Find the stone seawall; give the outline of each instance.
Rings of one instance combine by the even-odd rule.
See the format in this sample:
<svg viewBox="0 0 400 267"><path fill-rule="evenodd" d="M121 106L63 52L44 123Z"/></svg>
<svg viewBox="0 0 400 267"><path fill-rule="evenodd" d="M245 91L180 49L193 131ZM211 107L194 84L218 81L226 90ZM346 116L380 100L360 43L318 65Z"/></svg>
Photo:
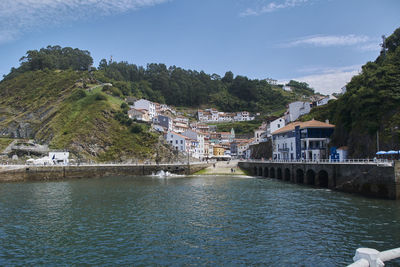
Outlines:
<svg viewBox="0 0 400 267"><path fill-rule="evenodd" d="M106 176L119 176L142 175L150 175L159 171L168 171L175 174L183 174L190 175L211 165L207 164L178 165L98 165L66 166L4 166L0 167L0 182L25 181L43 181L58 180L78 178L90 178Z"/></svg>
<svg viewBox="0 0 400 267"><path fill-rule="evenodd" d="M393 199L400 199L400 162L397 160L393 166L383 164L339 163L318 163L312 162L308 163L292 162L285 163L267 162L240 162L239 166L255 176L274 178L295 183L327 188L344 192L360 194L366 196Z"/></svg>

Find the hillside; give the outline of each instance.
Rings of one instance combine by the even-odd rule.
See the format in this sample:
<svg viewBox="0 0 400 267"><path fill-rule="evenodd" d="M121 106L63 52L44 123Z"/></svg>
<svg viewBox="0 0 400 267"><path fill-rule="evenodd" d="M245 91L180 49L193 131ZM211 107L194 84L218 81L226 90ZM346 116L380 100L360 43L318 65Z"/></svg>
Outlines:
<svg viewBox="0 0 400 267"><path fill-rule="evenodd" d="M308 97L314 94L313 89L309 88L308 84L291 81L290 85L295 89L291 92L284 91L281 86L271 85L265 80L249 79L247 76L235 75L229 71L222 77L216 74L207 74L202 71L187 70L174 66L168 67L163 64L149 64L145 67L139 66L125 62L108 62L103 59L94 75L99 81L113 84L112 93L117 96L134 96L138 98L145 98L157 102L180 107L200 108L205 107L214 107L221 111L232 112L245 110L251 112L258 112L269 115L277 112L281 113L288 103Z"/></svg>
<svg viewBox="0 0 400 267"><path fill-rule="evenodd" d="M400 27L391 36L387 38L385 44L387 50L381 53L374 62L369 62L362 67L362 72L358 75L352 78L351 82L347 84L347 92L336 101L331 102L327 105L312 110L312 112L303 118L304 120L312 118L323 120L328 119L337 125L333 135L333 145L338 146L348 146L351 157L374 157L377 150L377 138L379 141L379 150L400 150Z"/></svg>
<svg viewBox="0 0 400 267"><path fill-rule="evenodd" d="M168 68L163 64L149 64L145 67L139 66L125 62L108 62L102 59L98 69L91 67L93 60L88 51L58 46L50 46L37 50L30 50L21 58L19 67L11 70L0 83L0 137L34 139L39 143L48 144L51 149L69 149L76 157L99 161L121 161L143 159L171 159L175 156L167 146L163 144L159 135L151 131L148 125L131 121L126 115L127 107L123 100L128 97L140 98L175 106L182 110L196 110L200 107L215 107L222 111L240 111L261 112L261 118L273 114L281 114L289 102L315 94L307 84L291 81L290 85L294 90L290 92L285 91L279 86L269 84L264 80L253 80L243 76L235 76L229 70L223 77L213 74L184 69L173 66ZM237 127L238 134L246 134L258 127L261 121L256 121L241 125L219 125L220 130Z"/></svg>
<svg viewBox="0 0 400 267"><path fill-rule="evenodd" d="M84 82L89 86L92 81L88 72L83 71L63 70L44 70L28 71L0 82L0 135L16 138L29 138L34 139L41 143L48 143L52 149L68 149L79 157L102 161L136 159L153 159L158 142L158 135L148 132L148 126L133 123L129 126L125 125L115 118L120 111L121 100L101 92L101 87L91 91L82 89Z"/></svg>

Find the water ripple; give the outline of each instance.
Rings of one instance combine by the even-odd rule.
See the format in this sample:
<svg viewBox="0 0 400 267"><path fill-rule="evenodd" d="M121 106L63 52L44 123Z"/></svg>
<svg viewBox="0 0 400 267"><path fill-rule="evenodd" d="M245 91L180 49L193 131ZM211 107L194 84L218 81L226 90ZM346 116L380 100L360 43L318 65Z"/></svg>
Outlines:
<svg viewBox="0 0 400 267"><path fill-rule="evenodd" d="M350 263L356 248L363 246L384 250L400 246L400 230L397 225L400 220L400 209L398 202L368 199L323 189L315 189L267 179L252 179L237 177L176 177L169 179L155 179L148 177L117 177L44 183L0 184L0 265L170 265L174 266L189 265L217 265L240 266L255 265L290 266L340 266Z"/></svg>

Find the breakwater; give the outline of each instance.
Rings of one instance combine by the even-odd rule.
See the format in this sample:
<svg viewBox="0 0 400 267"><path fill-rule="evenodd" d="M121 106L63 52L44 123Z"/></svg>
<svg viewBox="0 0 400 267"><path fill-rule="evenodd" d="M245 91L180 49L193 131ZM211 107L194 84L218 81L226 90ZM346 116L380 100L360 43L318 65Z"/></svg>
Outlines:
<svg viewBox="0 0 400 267"><path fill-rule="evenodd" d="M264 162L260 161L252 162L239 162L239 167L245 170L249 173L255 176L274 178L294 183L320 187L351 193L356 193L365 196L392 199L400 199L400 161L396 161L392 164L368 163L361 163L319 162Z"/></svg>
<svg viewBox="0 0 400 267"><path fill-rule="evenodd" d="M90 178L106 176L119 176L142 175L150 175L162 170L177 174L182 174L189 175L208 167L211 164L203 163L196 163L194 164L171 164L149 165L108 164L100 165L88 165L50 166L33 166L27 165L11 166L13 165L0 166L0 182L25 181L43 181L58 180L78 178Z"/></svg>

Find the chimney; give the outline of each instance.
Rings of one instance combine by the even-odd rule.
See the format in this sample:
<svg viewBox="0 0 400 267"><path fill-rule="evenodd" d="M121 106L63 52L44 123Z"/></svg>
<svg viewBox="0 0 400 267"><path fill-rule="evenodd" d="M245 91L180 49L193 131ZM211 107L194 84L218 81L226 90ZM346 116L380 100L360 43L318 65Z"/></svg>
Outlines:
<svg viewBox="0 0 400 267"><path fill-rule="evenodd" d="M329 123L329 119L326 119L325 121L328 125Z"/></svg>

